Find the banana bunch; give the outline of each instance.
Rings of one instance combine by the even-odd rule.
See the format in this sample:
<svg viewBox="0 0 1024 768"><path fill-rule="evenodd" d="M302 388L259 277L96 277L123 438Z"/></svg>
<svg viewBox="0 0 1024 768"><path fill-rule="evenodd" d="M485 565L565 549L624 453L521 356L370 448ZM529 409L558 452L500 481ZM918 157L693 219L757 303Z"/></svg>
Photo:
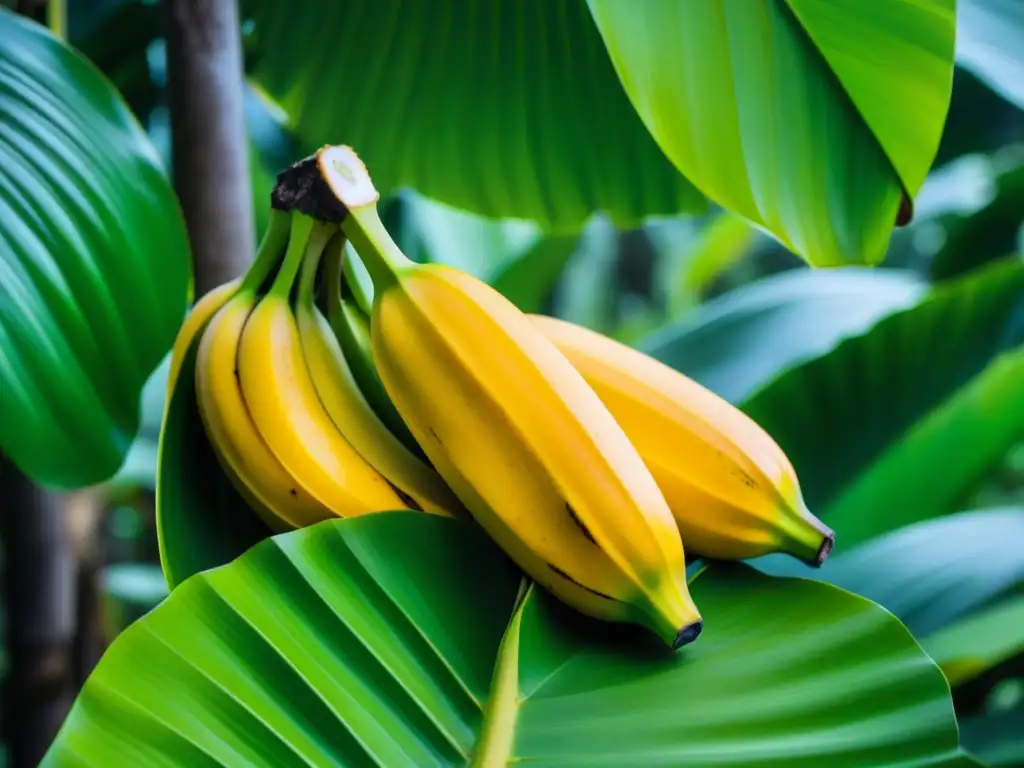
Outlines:
<svg viewBox="0 0 1024 768"><path fill-rule="evenodd" d="M199 415L224 471L256 512L278 531L308 525L327 518L409 507L429 513L474 519L535 582L588 616L646 626L674 649L696 639L704 623L687 587L685 547L690 556L736 560L782 551L819 567L833 547L834 535L805 506L794 469L779 446L745 414L692 380L637 351L569 322L523 313L487 284L451 267L410 262L388 234L377 213L378 194L359 158L349 147L327 146L314 157L317 182L341 205L340 224L320 221L298 211L274 212L249 274L208 294L190 314L174 347L176 360L199 338L195 373ZM373 299L362 293L351 266L356 253L373 281ZM179 371L172 360L171 385Z"/></svg>
<svg viewBox="0 0 1024 768"><path fill-rule="evenodd" d="M325 519L407 508L448 516L464 514L461 503L435 471L393 435L365 398L334 330L317 303L317 277L325 260L323 272L338 278L341 271L342 237L336 225L320 223L299 212L288 214L275 210L252 267L244 277L211 291L196 304L179 333L172 356L170 386L176 380L183 355L198 336L195 372L198 411L204 428L223 471L250 506L273 530L282 531L314 524ZM340 291L326 292L338 301Z"/></svg>

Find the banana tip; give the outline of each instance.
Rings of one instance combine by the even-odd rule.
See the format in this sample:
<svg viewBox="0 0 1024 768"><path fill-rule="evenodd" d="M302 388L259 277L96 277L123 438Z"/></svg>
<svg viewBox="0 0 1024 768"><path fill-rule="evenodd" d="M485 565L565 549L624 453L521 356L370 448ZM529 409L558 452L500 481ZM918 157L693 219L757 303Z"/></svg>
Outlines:
<svg viewBox="0 0 1024 768"><path fill-rule="evenodd" d="M830 531L825 537L812 564L816 567L821 567L823 563L827 560L833 549L835 544L835 533Z"/></svg>
<svg viewBox="0 0 1024 768"><path fill-rule="evenodd" d="M694 641L701 634L703 627L703 620L698 620L684 627L678 632L672 645L672 650L674 651Z"/></svg>

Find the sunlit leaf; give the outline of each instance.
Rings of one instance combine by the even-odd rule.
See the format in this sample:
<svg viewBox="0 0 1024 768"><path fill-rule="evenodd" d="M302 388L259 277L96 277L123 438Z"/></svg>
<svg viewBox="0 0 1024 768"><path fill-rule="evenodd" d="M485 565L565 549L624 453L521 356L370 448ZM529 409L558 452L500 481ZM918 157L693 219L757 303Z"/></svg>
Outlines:
<svg viewBox="0 0 1024 768"><path fill-rule="evenodd" d="M691 586L707 625L699 641L674 655L648 634L583 618L535 588L514 615L520 575L474 525L415 513L395 512L324 523L265 541L228 566L196 576L118 638L90 678L43 765L166 766L220 765L465 765L472 755L489 765L590 766L827 766L859 768L971 765L960 750L949 690L939 671L896 620L866 600L821 583L769 578L741 565L708 568ZM496 713L511 717L514 731L504 730Z"/></svg>
<svg viewBox="0 0 1024 768"><path fill-rule="evenodd" d="M762 226L813 265L872 264L882 259L904 195L916 195L936 153L948 107L952 81L955 28L954 0L866 3L861 0L646 0L642 3L589 0L589 6L632 103L667 156L709 198Z"/></svg>

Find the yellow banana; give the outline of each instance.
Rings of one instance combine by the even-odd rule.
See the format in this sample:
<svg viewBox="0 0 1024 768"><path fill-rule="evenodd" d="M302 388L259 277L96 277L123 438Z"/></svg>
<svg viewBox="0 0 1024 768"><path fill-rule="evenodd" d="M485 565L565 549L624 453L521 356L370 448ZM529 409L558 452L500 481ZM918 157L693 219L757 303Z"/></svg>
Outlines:
<svg viewBox="0 0 1024 768"><path fill-rule="evenodd" d="M242 283L242 278L237 278L221 285L206 293L192 308L178 332L173 347L169 370L166 394L168 401L174 388L184 358L196 338L205 328L212 318L237 291Z"/></svg>
<svg viewBox="0 0 1024 768"><path fill-rule="evenodd" d="M201 338L196 365L196 388L200 416L223 469L238 491L269 526L277 530L306 526L332 516L331 512L299 487L271 451L256 429L243 399L237 375L238 352L241 333L256 301L256 291L287 238L288 218L274 211L268 232L255 263L237 292L214 317Z"/></svg>
<svg viewBox="0 0 1024 768"><path fill-rule="evenodd" d="M687 589L683 546L671 513L651 474L605 406L567 360L514 305L484 283L448 266L415 264L406 258L381 224L376 208L377 193L360 161L348 147L328 147L317 153L320 171L348 211L341 225L373 277L372 346L380 375L397 408L434 465L485 530L534 580L583 613L615 621L644 623L674 648L696 639L703 623Z"/></svg>
<svg viewBox="0 0 1024 768"><path fill-rule="evenodd" d="M406 508L404 504L385 479L364 460L336 429L319 399L304 357L295 317L289 304L289 294L303 258L318 258L335 227L315 223L308 217L297 212L292 214L292 232L284 262L267 295L258 303L245 324L239 348L238 368L242 392L257 429L273 453L291 476L298 489L307 493L337 516L348 517L372 512Z"/></svg>
<svg viewBox="0 0 1024 768"><path fill-rule="evenodd" d="M325 277L327 289L326 294L328 319L361 393L390 432L412 453L423 462L427 461L425 456L388 396L374 365L370 348L370 333L368 320L359 307L351 287L354 277L347 277L342 281L342 266L351 260L344 254L341 242L344 238L335 238L329 243L326 253ZM343 283L349 288L349 296L343 295L340 289ZM345 275L352 275L350 268Z"/></svg>
<svg viewBox="0 0 1024 768"><path fill-rule="evenodd" d="M373 410L361 392L330 325L314 302L314 286L318 261L310 259L303 264L295 312L301 345L313 384L322 404L339 431L366 461L379 472L400 492L408 495L407 504L433 514L456 517L462 510L462 505L437 473L412 454L387 428ZM337 248L334 258L342 258L343 251Z"/></svg>
<svg viewBox="0 0 1024 768"><path fill-rule="evenodd" d="M736 407L685 375L641 352L588 329L550 317L534 315L531 321L558 347L594 389L632 441L651 470L673 512L688 552L715 559L744 559L783 551L819 567L834 545L834 533L806 508L793 466L779 446L758 424Z"/></svg>

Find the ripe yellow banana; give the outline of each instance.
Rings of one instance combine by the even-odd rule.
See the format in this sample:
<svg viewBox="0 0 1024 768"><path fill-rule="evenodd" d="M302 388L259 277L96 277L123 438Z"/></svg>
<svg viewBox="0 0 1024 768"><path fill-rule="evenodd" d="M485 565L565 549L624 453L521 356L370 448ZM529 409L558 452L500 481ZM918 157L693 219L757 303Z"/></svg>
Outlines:
<svg viewBox="0 0 1024 768"><path fill-rule="evenodd" d="M309 525L333 516L329 510L314 499L297 484L273 454L257 430L244 401L238 379L238 350L242 331L257 299L256 291L283 247L288 231L288 217L275 211L272 215L270 227L251 270L236 293L216 314L202 335L196 361L196 388L200 416L223 469L240 494L271 528L278 531Z"/></svg>
<svg viewBox="0 0 1024 768"><path fill-rule="evenodd" d="M271 288L249 316L242 333L238 356L238 369L243 395L258 431L300 490L304 491L337 516L348 517L372 512L406 508L404 504L386 480L364 460L336 429L317 394L302 350L299 331L288 298L303 259L318 258L336 227L316 223L308 216L295 212L292 216L292 231L284 262Z"/></svg>
<svg viewBox="0 0 1024 768"><path fill-rule="evenodd" d="M806 508L794 468L780 447L758 424L733 405L681 373L639 351L583 327L549 317L533 315L532 322L559 348L597 393L629 437L652 472L672 510L688 552L715 559L746 559L774 552L786 552L819 567L833 548L835 534Z"/></svg>
<svg viewBox="0 0 1024 768"><path fill-rule="evenodd" d="M309 259L303 264L295 312L302 349L317 393L325 409L339 431L366 461L379 472L400 492L409 496L408 505L433 514L456 516L462 512L462 505L437 473L410 452L387 428L373 410L361 392L329 323L314 303L314 288L318 260ZM344 250L336 247L327 258L341 258Z"/></svg>
<svg viewBox="0 0 1024 768"><path fill-rule="evenodd" d="M381 224L376 208L377 193L357 156L348 147L329 147L317 153L320 171L348 211L341 227L363 259L375 283L372 328L373 355L388 392L422 448L483 528L534 580L577 609L599 618L645 624L674 648L695 640L703 624L687 589L683 545L668 507L647 467L609 412L575 369L517 308L481 281L451 267L415 264L406 258Z"/></svg>
<svg viewBox="0 0 1024 768"><path fill-rule="evenodd" d="M196 302L180 328L174 343L169 368L166 396L168 402L173 391L185 356L196 338L206 327L212 318L237 291L242 283L242 278L236 278L209 291Z"/></svg>
<svg viewBox="0 0 1024 768"><path fill-rule="evenodd" d="M367 318L360 309L350 285L354 278L342 279L342 265L348 263L341 244L341 238L336 238L329 243L325 256L327 262L324 270L327 289L326 299L329 322L360 390L374 411L395 437L412 453L425 463L426 457L389 397L379 376L372 358L369 323ZM340 291L343 283L350 288L346 295Z"/></svg>

